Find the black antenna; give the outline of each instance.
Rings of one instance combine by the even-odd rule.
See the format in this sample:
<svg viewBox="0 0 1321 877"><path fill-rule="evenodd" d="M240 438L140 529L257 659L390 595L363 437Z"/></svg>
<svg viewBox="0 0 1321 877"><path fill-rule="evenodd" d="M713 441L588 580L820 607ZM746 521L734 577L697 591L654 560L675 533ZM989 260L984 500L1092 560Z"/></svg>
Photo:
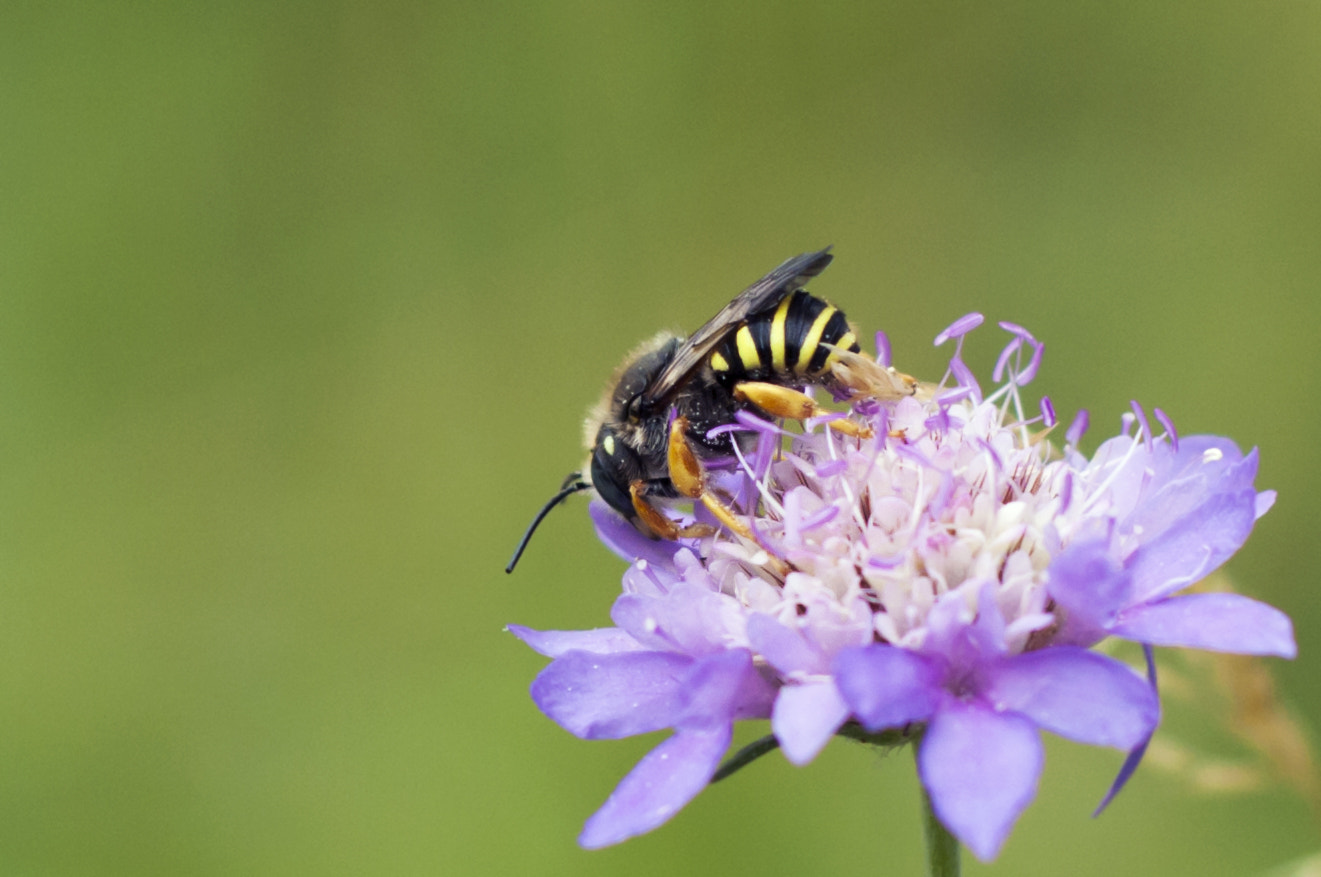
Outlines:
<svg viewBox="0 0 1321 877"><path fill-rule="evenodd" d="M547 502L534 518L519 543L505 570L507 574L512 572L536 529L547 514L558 504L574 493L590 489L590 483L583 481L580 472L573 472L566 478L561 489Z"/></svg>

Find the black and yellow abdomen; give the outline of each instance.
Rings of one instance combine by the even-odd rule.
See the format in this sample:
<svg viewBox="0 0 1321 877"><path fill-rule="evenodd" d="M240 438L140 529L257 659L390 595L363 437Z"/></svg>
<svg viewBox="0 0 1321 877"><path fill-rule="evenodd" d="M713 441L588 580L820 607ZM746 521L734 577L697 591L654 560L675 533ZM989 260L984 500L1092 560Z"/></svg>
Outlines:
<svg viewBox="0 0 1321 877"><path fill-rule="evenodd" d="M860 348L843 312L801 289L782 299L775 308L751 316L734 332L729 334L711 353L709 361L716 378L728 387L741 381L766 381L785 384L828 383L832 365L839 357L829 347L859 352Z"/></svg>

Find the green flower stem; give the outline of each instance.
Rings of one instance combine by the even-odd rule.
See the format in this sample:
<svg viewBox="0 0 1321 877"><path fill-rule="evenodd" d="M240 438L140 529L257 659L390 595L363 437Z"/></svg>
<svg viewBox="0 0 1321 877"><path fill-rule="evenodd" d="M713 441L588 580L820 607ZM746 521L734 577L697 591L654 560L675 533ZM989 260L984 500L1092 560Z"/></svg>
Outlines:
<svg viewBox="0 0 1321 877"><path fill-rule="evenodd" d="M713 776L709 782L713 784L726 778L762 756L779 748L778 740L772 735L767 735L742 748L739 752L724 762Z"/></svg>
<svg viewBox="0 0 1321 877"><path fill-rule="evenodd" d="M929 795L924 788L922 792L923 812L923 830L925 838L927 854L927 877L957 877L960 873L960 851L958 841L940 821L934 812ZM918 749L914 746L915 755Z"/></svg>
<svg viewBox="0 0 1321 877"><path fill-rule="evenodd" d="M927 852L927 877L960 877L960 843L936 817L929 797L923 788L923 827ZM871 734L855 723L847 723L837 731L839 735L886 751L907 744L912 744L915 757L923 728L920 724ZM768 735L745 746L723 764L711 779L711 783L718 782L779 747L779 743L773 735Z"/></svg>

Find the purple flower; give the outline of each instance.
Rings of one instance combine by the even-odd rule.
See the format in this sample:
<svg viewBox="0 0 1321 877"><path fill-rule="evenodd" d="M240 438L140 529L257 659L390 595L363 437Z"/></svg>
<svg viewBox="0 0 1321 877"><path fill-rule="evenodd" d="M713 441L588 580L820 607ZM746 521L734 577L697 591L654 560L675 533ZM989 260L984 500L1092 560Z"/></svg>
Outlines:
<svg viewBox="0 0 1321 877"><path fill-rule="evenodd" d="M1110 479L1124 486L1113 491L1116 506L1111 510L1109 531L1074 540L1054 561L1048 590L1065 620L1059 639L1090 645L1109 635L1160 646L1183 646L1237 653L1294 657L1295 651L1289 619L1277 610L1241 595L1224 593L1176 594L1223 564L1246 540L1256 520L1274 504L1274 491L1258 493L1252 487L1257 467L1257 452L1245 456L1228 440L1203 436L1184 439L1175 444L1162 442L1144 450L1136 440L1123 436L1104 444L1082 477L1098 481Z"/></svg>
<svg viewBox="0 0 1321 877"><path fill-rule="evenodd" d="M928 642L915 651L874 644L840 652L833 663L836 682L861 724L872 731L918 722L926 723L918 756L919 773L939 818L981 859L994 857L1016 818L1033 798L1044 755L1035 729L1041 728L1081 742L1130 749L1142 743L1155 725L1160 712L1154 691L1126 666L1110 658L1078 647L1063 646L1009 654L1005 639L1005 620L996 603L995 586L987 581L980 588L975 612L960 593L947 594L927 616Z"/></svg>
<svg viewBox="0 0 1321 877"><path fill-rule="evenodd" d="M539 632L512 625L509 630L536 650L555 659L534 681L531 694L541 710L572 733L587 739L612 739L673 727L676 733L639 763L586 825L579 842L589 848L609 845L654 828L674 814L708 783L728 748L735 719L768 717L777 694L773 679L756 667L751 650L724 642L720 618L735 624L740 619L733 601L709 587L710 583L694 584L672 574L682 567L700 581L704 571L687 551L657 576L653 567L640 559L631 570L624 586L636 588L617 599L611 616L621 627L577 632ZM595 517L613 516L613 512L593 508Z"/></svg>
<svg viewBox="0 0 1321 877"><path fill-rule="evenodd" d="M1165 414L1157 410L1158 436L1139 406L1089 460L1076 449L1088 419L1081 413L1059 451L1042 439L1056 421L1048 400L1037 420L1026 419L1018 388L1039 375L1043 345L1021 326L1001 324L1013 337L994 369L999 386L985 393L960 355L964 338L981 320L965 317L941 335L956 342L945 384L897 402L858 401L851 416L869 419L877 439L846 439L827 429L786 438L776 426L743 415L737 427L757 433L757 449L713 480L758 537L755 543L727 533L673 544L648 540L598 502L591 513L603 541L631 563L612 611L613 628L591 631L510 630L553 662L533 682L532 695L541 710L576 736L600 740L672 728L673 734L640 762L587 824L579 841L588 848L612 844L659 826L703 789L723 760L737 719L766 719L789 761L805 765L842 729L889 732L917 741L919 775L941 822L982 859L995 857L1036 788L1043 761L1039 730L1131 753L1113 793L1131 773L1160 717L1154 683L1091 647L1112 635L1140 643L1292 657L1295 649L1289 618L1268 606L1235 594L1179 593L1219 567L1240 547L1275 495L1253 488L1258 456L1216 437L1178 437Z"/></svg>

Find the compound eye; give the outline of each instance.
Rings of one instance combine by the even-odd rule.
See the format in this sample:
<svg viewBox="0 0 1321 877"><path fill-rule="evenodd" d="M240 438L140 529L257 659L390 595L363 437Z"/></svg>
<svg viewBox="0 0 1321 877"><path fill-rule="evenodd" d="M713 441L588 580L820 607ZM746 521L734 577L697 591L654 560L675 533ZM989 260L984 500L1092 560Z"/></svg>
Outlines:
<svg viewBox="0 0 1321 877"><path fill-rule="evenodd" d="M639 420L640 416L640 394L631 397L627 402L625 406L625 416L631 421L635 422Z"/></svg>
<svg viewBox="0 0 1321 877"><path fill-rule="evenodd" d="M637 467L636 456L611 429L603 428L598 434L591 462L591 476L593 485L603 500L622 515L630 518L635 515L629 488Z"/></svg>

